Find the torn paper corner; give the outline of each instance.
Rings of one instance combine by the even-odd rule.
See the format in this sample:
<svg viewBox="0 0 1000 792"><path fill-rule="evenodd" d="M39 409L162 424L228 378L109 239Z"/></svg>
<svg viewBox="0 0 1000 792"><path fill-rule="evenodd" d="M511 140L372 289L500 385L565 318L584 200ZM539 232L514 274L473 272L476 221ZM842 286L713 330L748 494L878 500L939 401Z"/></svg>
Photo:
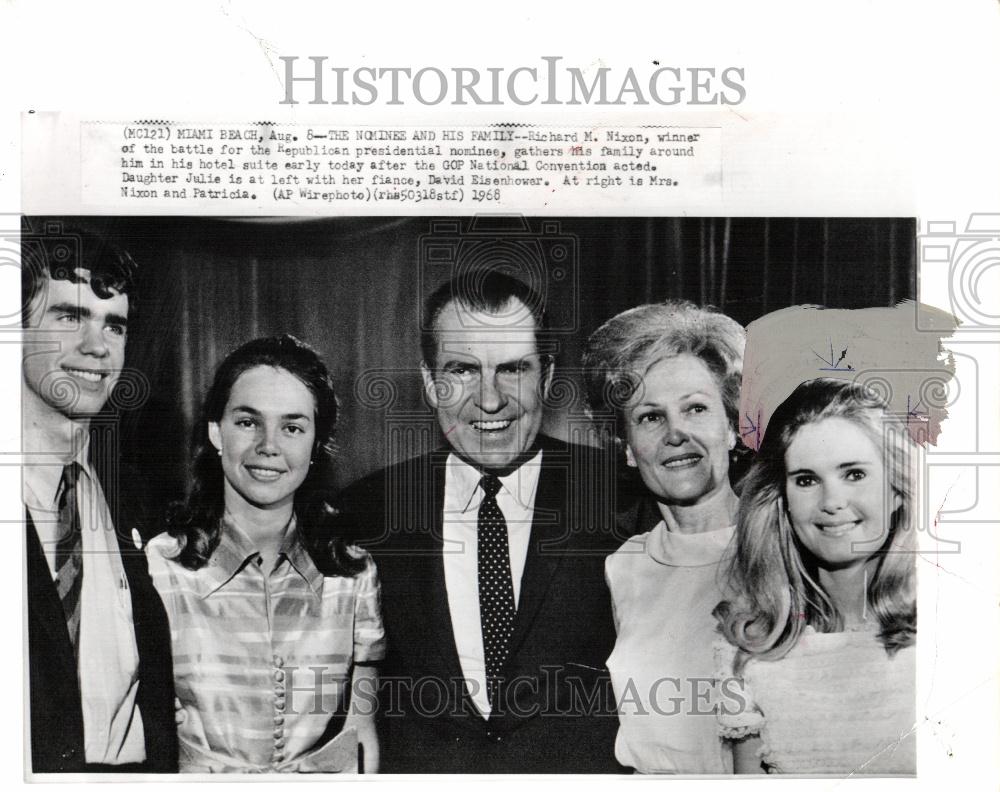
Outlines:
<svg viewBox="0 0 1000 792"><path fill-rule="evenodd" d="M741 401L741 426L746 444L758 449L770 416L798 385L807 380L826 377L861 383L873 389L889 403L890 409L904 421L915 442L936 444L948 407L954 400L954 358L942 344L956 329L959 321L947 312L908 300L891 308L827 309L817 306L795 306L772 312L751 323L748 328Z"/></svg>

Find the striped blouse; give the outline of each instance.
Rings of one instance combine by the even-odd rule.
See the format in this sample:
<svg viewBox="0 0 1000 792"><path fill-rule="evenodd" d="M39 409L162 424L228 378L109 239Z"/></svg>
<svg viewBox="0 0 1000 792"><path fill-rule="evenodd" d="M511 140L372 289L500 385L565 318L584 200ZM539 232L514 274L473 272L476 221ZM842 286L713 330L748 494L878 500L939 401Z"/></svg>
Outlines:
<svg viewBox="0 0 1000 792"><path fill-rule="evenodd" d="M170 559L179 549L175 539L163 533L147 545L150 574L169 614L176 694L185 713L179 728L181 772L212 772L335 771L352 768L341 752L315 750L337 734L346 710L352 666L380 661L384 654L384 635L380 612L380 590L374 562L363 550L352 548L353 553L366 559L365 569L355 577L323 577L300 542L294 518L289 526L274 568L268 575L248 536L226 515L221 540L207 566L193 572Z"/></svg>

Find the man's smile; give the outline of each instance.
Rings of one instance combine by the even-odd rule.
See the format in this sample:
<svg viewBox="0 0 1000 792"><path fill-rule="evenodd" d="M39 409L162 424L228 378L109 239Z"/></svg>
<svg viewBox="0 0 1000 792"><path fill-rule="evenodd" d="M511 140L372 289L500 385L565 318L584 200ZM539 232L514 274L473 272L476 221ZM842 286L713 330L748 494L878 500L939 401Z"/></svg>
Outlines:
<svg viewBox="0 0 1000 792"><path fill-rule="evenodd" d="M94 383L102 382L111 372L99 370L86 369L63 366L62 370L72 378Z"/></svg>
<svg viewBox="0 0 1000 792"><path fill-rule="evenodd" d="M501 420L481 421L472 421L471 424L475 430L485 433L492 432L498 432L508 429L513 423L513 419L499 419Z"/></svg>

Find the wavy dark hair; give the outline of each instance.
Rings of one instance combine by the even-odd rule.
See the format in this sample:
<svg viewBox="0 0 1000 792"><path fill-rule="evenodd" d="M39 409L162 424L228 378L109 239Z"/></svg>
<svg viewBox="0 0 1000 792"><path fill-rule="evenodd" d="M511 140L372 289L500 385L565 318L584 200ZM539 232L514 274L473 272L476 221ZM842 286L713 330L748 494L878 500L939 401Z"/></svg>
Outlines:
<svg viewBox="0 0 1000 792"><path fill-rule="evenodd" d="M303 383L315 399L315 440L309 472L293 498L301 538L318 569L326 575L354 576L364 568L364 561L351 554L341 538L332 536L330 528L334 512L327 500L333 449L333 436L338 410L337 400L329 373L317 352L309 345L290 335L254 339L236 349L219 366L205 401L201 417L195 428L194 445L195 451L191 470L192 486L187 499L172 505L167 518L168 532L178 540L181 548L174 560L193 571L205 566L221 540L221 521L224 511L224 476L218 454L208 437L208 424L220 422L234 385L240 376L253 368L264 366L285 370Z"/></svg>
<svg viewBox="0 0 1000 792"><path fill-rule="evenodd" d="M26 234L22 241L22 326L28 328L39 319L33 315L37 300L50 280L64 280L76 284L86 284L101 299L108 299L120 293L129 296L129 313L134 316L137 310L135 283L138 267L128 252L106 237L87 230L57 225L41 234ZM81 276L76 270L87 271L87 277Z"/></svg>
<svg viewBox="0 0 1000 792"><path fill-rule="evenodd" d="M887 480L900 504L891 514L888 535L878 552L874 572L868 579L866 602L881 626L878 636L889 654L914 643L916 631L915 566L915 448L907 429L880 397L860 384L826 378L804 382L776 409L767 426L764 440L746 479L740 501L736 535L727 577L738 594L734 599L720 603L714 611L724 635L739 651L739 666L752 656L767 660L782 659L797 642L807 624L822 633L843 630L843 617L820 583L815 562L797 540L787 512L785 455L798 431L808 424L835 417L850 421L867 434L881 454Z"/></svg>
<svg viewBox="0 0 1000 792"><path fill-rule="evenodd" d="M423 362L433 374L437 368L437 320L449 305L456 303L471 312L500 313L507 309L512 301L519 301L529 310L535 322L535 340L539 351L544 352L543 362L548 366L552 361L548 351L550 344L548 336L549 324L542 296L522 281L499 269L484 266L463 273L442 284L427 298L423 307L422 324L420 339Z"/></svg>

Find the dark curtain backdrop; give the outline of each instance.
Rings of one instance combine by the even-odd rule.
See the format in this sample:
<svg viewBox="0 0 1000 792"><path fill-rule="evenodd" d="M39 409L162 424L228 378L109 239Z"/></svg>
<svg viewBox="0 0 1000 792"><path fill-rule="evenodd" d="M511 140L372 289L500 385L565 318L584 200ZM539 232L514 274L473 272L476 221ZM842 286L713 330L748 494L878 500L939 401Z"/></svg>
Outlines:
<svg viewBox="0 0 1000 792"><path fill-rule="evenodd" d="M141 267L140 290L130 329L127 363L147 377L150 391L142 406L121 414L123 449L145 469L158 506L184 492L192 429L216 365L231 349L256 336L288 332L312 343L329 364L342 403L336 485L340 487L371 470L422 451L439 442L433 415L424 402L418 369L420 305L425 295L463 263L463 241L475 233L470 218L431 219L427 218L242 219L121 217L117 218L57 218L64 227L82 226L105 233L126 247ZM892 305L915 294L915 222L911 219L854 219L568 218L556 221L534 218L515 237L543 240L527 247L540 258L549 309L559 333L559 360L563 373L545 429L553 435L581 439L587 430L576 370L586 336L614 313L645 302L677 297L719 307L743 324L779 307L807 303L843 308ZM454 256L437 261L427 243L439 240ZM29 233L42 230L53 218L29 218L24 226Z"/></svg>

